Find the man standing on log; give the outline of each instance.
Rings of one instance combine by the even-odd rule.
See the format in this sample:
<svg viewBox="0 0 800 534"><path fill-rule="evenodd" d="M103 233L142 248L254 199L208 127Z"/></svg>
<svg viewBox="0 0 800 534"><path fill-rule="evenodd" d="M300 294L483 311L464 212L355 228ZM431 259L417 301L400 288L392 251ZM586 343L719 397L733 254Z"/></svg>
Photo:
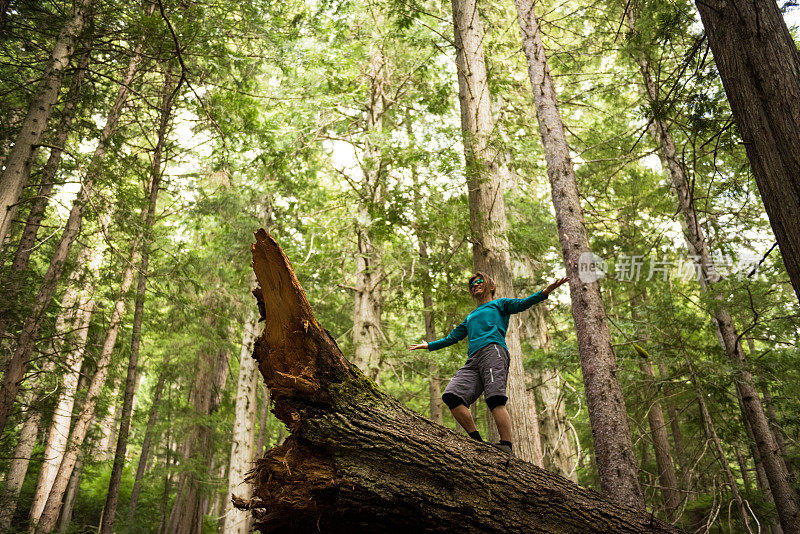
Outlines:
<svg viewBox="0 0 800 534"><path fill-rule="evenodd" d="M452 345L466 337L468 338L468 358L466 364L459 369L446 388L442 398L456 420L472 438L483 442L468 407L483 393L498 429L500 443L492 445L509 454L512 452L511 431L511 420L505 405L507 401L506 388L510 359L505 340L511 314L519 313L546 299L550 293L570 278L557 279L543 290L523 299L495 298L495 283L486 273L478 272L469 279L469 292L477 302L477 306L446 338L410 346L409 350L426 349L433 351Z"/></svg>

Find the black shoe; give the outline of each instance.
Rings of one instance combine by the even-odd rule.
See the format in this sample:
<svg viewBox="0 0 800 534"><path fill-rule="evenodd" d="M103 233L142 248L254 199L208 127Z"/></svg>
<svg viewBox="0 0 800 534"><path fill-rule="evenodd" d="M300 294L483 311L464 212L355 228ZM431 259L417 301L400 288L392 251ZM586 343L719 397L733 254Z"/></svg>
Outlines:
<svg viewBox="0 0 800 534"><path fill-rule="evenodd" d="M498 449L506 454L510 456L512 456L512 447L508 445L501 443L490 443L490 445Z"/></svg>

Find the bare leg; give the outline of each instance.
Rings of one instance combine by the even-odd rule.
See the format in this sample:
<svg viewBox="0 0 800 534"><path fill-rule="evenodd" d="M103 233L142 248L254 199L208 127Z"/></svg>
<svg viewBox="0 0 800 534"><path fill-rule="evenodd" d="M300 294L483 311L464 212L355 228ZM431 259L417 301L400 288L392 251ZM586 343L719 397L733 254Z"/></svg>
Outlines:
<svg viewBox="0 0 800 534"><path fill-rule="evenodd" d="M451 408L451 413L456 420L464 429L468 434L477 430L473 417L467 406L461 404L452 409ZM510 432L510 419L509 421L509 434Z"/></svg>
<svg viewBox="0 0 800 534"><path fill-rule="evenodd" d="M491 412L497 426L499 435L502 441L511 441L511 419L505 405L501 405L494 408Z"/></svg>

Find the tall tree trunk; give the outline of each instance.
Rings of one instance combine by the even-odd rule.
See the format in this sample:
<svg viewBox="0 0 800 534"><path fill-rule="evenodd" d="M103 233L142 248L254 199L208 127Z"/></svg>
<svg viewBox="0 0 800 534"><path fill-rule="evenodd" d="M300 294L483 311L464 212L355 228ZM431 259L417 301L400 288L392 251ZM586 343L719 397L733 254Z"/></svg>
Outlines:
<svg viewBox="0 0 800 534"><path fill-rule="evenodd" d="M56 526L63 497L94 414L101 391L105 385L112 354L125 313L127 294L132 284L135 266L138 258L138 240L135 240L131 257L122 276L120 292L114 305L103 345L97 360L97 369L92 378L79 414L75 422L66 447L66 452L57 472L53 486L48 496L40 518L34 529L37 534L51 532Z"/></svg>
<svg viewBox="0 0 800 534"><path fill-rule="evenodd" d="M730 490L733 495L738 507L745 531L749 534L753 533L749 518L749 514L736 481L732 473L720 439L717 433L705 401L705 396L698 383L693 365L687 356L686 361L689 370L691 383L694 387L701 413L701 417L707 437L712 440L717 454L718 460L723 471Z"/></svg>
<svg viewBox="0 0 800 534"><path fill-rule="evenodd" d="M258 398L259 377L257 363L252 356L254 342L257 335L259 317L252 313L245 323L240 358L240 367L237 387L235 416L228 474L228 489L225 501L224 527L223 532L227 534L245 534L251 531L252 516L232 507L230 496L234 494L247 500L251 497L252 489L250 485L244 483L248 471L253 467L256 411ZM255 286L255 280L250 284Z"/></svg>
<svg viewBox="0 0 800 534"><path fill-rule="evenodd" d="M413 230L417 238L421 267L423 310L423 316L426 340L437 340L434 322L433 310L432 285L428 247L429 230L426 224L420 222L422 215L422 201L420 188L418 166L412 162L411 167L413 194L413 206L417 221L413 226ZM429 411L431 420L443 425L443 402L441 398L441 381L439 365L434 358L430 358L428 365L429 381ZM411 142L416 142L414 137L413 118L408 108L405 115L406 133Z"/></svg>
<svg viewBox="0 0 800 534"><path fill-rule="evenodd" d="M513 276L507 236L507 223L503 193L503 188L507 173L491 138L494 127L491 111L491 96L489 90L483 47L484 31L475 0L452 0L462 133L465 155L471 230L473 242L473 265L475 270L485 272L494 279L498 296L513 297ZM536 421L535 404L530 403L527 396L518 327L519 319L512 316L506 338L511 360L507 389L508 408L512 421L512 435L516 456L542 466Z"/></svg>
<svg viewBox="0 0 800 534"><path fill-rule="evenodd" d="M800 300L800 183L800 103L800 54L775 0L705 0L696 2L722 82L724 87L767 213L796 294ZM787 495L775 501L784 518L797 513L797 507ZM798 519L795 514L792 524L796 527Z"/></svg>
<svg viewBox="0 0 800 534"><path fill-rule="evenodd" d="M194 384L190 396L190 402L200 421L195 424L191 434L184 439L180 456L191 463L192 459L197 463L207 463L212 429L208 425L208 416L216 410L219 397L224 386L223 382L227 376L228 362L226 355L230 354L224 350L217 351L217 354L205 348L198 353L198 361ZM206 477L200 477L198 473L188 470L181 475L178 485L178 490L166 530L172 534L192 534L202 527L204 511L203 501Z"/></svg>
<svg viewBox="0 0 800 534"><path fill-rule="evenodd" d="M557 98L532 0L516 0L516 7L541 136L544 148L562 252L570 282L572 309L581 360L585 390L602 491L616 501L643 509L644 501L637 475L636 459L633 451L625 404L617 372L617 365L598 283L591 278L581 279L580 265L593 257L589 245L574 169L570 158L563 124L558 108Z"/></svg>
<svg viewBox="0 0 800 534"><path fill-rule="evenodd" d="M149 259L150 247L155 219L155 212L162 174L162 158L172 114L173 99L183 81L181 77L177 87L172 87L170 70L166 70L160 112L160 118L157 139L152 158L148 200L142 231L141 250L131 338L131 348L127 370L120 425L104 511L100 529L100 534L111 534L116 515L122 472L124 467L138 373L138 362Z"/></svg>
<svg viewBox="0 0 800 534"><path fill-rule="evenodd" d="M158 416L159 406L167 376L169 361L169 356L167 355L163 363L163 368L160 374L153 393L152 404L142 444L141 452L132 490L128 512L129 519L133 519L135 515L142 483L148 462L148 457L152 444L154 429Z"/></svg>
<svg viewBox="0 0 800 534"><path fill-rule="evenodd" d="M0 436L2 434L24 375L47 307L51 302L72 244L77 236L80 227L82 216L93 190L94 182L100 173L100 166L108 149L108 145L130 91L130 85L141 59L142 44L140 43L133 52L126 72L99 139L77 198L73 205L63 232L54 252L49 266L17 342L17 346L7 367L0 392Z"/></svg>
<svg viewBox="0 0 800 534"><path fill-rule="evenodd" d="M720 278L695 210L689 182L683 170L678 152L668 126L663 120L653 120L651 132L660 147L659 153L664 167L668 169L683 217L685 239L690 253L697 259L700 269L699 282L702 290L710 292L716 302L712 310L712 316L717 328L723 349L734 366L733 380L742 406L744 416L751 428L764 463L764 467L783 527L788 532L800 532L800 509L778 446L761 402L752 374L748 368L745 355L734 322L724 302L725 297L713 287ZM639 58L640 68L649 100L654 103L658 102L658 89L650 74L650 67L646 59ZM796 201L800 202L800 179L798 174L795 178L798 193ZM783 201L788 210L792 210L791 198ZM632 27L634 16L631 10L628 15ZM784 256L791 251L781 245ZM797 164L800 170L800 156L795 156ZM708 34L712 43L718 38ZM800 208L794 221L800 220ZM703 18L708 29L707 13ZM743 134L746 139L750 136L743 129ZM800 87L792 89L800 94ZM702 16L704 9L698 4ZM776 72L770 83L775 82ZM798 52L792 43L796 57ZM733 55L747 56L738 52ZM765 206L769 200L764 197ZM753 150L748 147L748 155ZM742 83L751 83L743 79Z"/></svg>
<svg viewBox="0 0 800 534"><path fill-rule="evenodd" d="M644 377L648 390L645 397L649 404L646 408L658 473L659 489L664 501L665 511L668 521L673 521L681 503L678 483L673 460L671 453L667 429L659 397L661 388L656 384L656 377L650 354L637 345L635 346L639 355L639 367ZM631 298L631 305L636 306L635 302L637 299Z"/></svg>
<svg viewBox="0 0 800 534"><path fill-rule="evenodd" d="M19 439L13 453L6 479L0 494L0 531L5 532L10 526L15 513L19 496L25 477L36 440L41 420L41 411L36 407L31 407L23 424Z"/></svg>
<svg viewBox="0 0 800 534"><path fill-rule="evenodd" d="M45 131L58 97L64 75L75 49L75 43L85 25L93 0L75 0L72 14L57 38L48 64L31 102L11 151L5 162L5 168L0 176L0 251L11 228L11 222L16 212L19 199L29 177L36 150Z"/></svg>
<svg viewBox="0 0 800 534"><path fill-rule="evenodd" d="M429 260L427 244L421 236L418 236L418 243L423 273L423 305L424 307L423 316L425 327L426 339L434 340L437 339L433 316L433 301L431 293L431 286L429 266ZM443 424L443 411L441 395L441 381L439 365L433 358L428 364L429 380L429 403L430 419L439 424Z"/></svg>
<svg viewBox="0 0 800 534"><path fill-rule="evenodd" d="M537 406L538 423L543 459L543 467L559 474L577 483L577 451L573 444L571 424L567 421L564 399L565 381L557 368L545 368L530 370L530 391L534 396L531 402L540 402ZM534 346L545 352L553 349L552 340L549 333L546 316L547 308L543 306L535 306L520 314L520 337L528 339ZM524 258L523 265L527 277L531 279L535 276L535 269L528 258Z"/></svg>
<svg viewBox="0 0 800 534"><path fill-rule="evenodd" d="M643 393L647 405L645 407L655 456L659 486L659 490L663 499L665 513L668 521L673 522L681 502L677 478L661 403L661 387L657 382L652 358L648 352L638 344L634 344L634 348L639 356L638 363L645 385ZM646 290L637 291L633 286L629 291L630 315L634 325L641 325L639 309L647 298ZM649 342L649 336L637 326L637 338L645 342Z"/></svg>
<svg viewBox="0 0 800 534"><path fill-rule="evenodd" d="M4 336L13 307L17 305L17 296L32 253L44 213L49 203L49 196L52 191L62 155L73 120L83 81L90 57L90 49L87 45L82 55L66 96L59 124L53 140L48 160L43 170L36 197L33 201L11 266L3 284L4 299L0 305L0 339Z"/></svg>
<svg viewBox="0 0 800 534"><path fill-rule="evenodd" d="M497 450L434 423L379 390L343 357L332 339L314 317L310 305L282 249L261 229L253 250L253 264L262 290L258 292L267 311L264 333L257 339L254 354L274 398L274 413L288 425L292 435L258 462L253 475L256 498L237 504L256 511L261 532L316 532L357 534L379 532L447 532L458 529L474 532L622 533L680 532L649 514L613 502L530 463L511 458Z"/></svg>
<svg viewBox="0 0 800 534"><path fill-rule="evenodd" d="M266 427L269 416L270 394L268 389L264 387L261 411L258 418L259 422L259 430L255 445L255 450L254 459L260 458L263 453L266 439Z"/></svg>
<svg viewBox="0 0 800 534"><path fill-rule="evenodd" d="M75 329L75 338L71 347L64 344L56 348L55 354L64 354L64 374L62 378L62 384L46 440L43 463L39 475L29 516L31 524L35 524L39 519L47 497L53 485L57 471L65 453L79 377L88 334L89 324L95 305L92 293L94 288L93 282L89 281L83 289L83 294L77 299L77 309L63 320L59 317L59 331L65 334L71 330ZM96 248L86 247L80 253L78 265L88 265L89 277L97 277L102 257ZM81 269L76 269L71 276L69 293L78 289L82 276ZM65 305L69 304L65 297Z"/></svg>
<svg viewBox="0 0 800 534"><path fill-rule="evenodd" d="M122 375L114 369L110 369L108 374L113 376L113 382L109 384L111 392L110 395L110 402L107 410L99 420L96 425L100 434L98 439L93 443L92 454L92 458L95 462L104 463L112 459L112 450L116 433L116 422L118 414L117 408L122 380Z"/></svg>
<svg viewBox="0 0 800 534"><path fill-rule="evenodd" d="M366 105L364 163L362 167L363 176L356 217L357 250L355 255L356 271L354 298L354 320L353 329L354 361L365 374L378 382L380 371L380 351L383 334L381 330L382 297L381 289L384 276L379 248L374 241L374 232L369 228L373 223L372 214L383 202L384 176L385 171L380 138L383 130L383 118L386 108L384 91L387 83L387 60L379 42L371 55L368 74L370 91Z"/></svg>
<svg viewBox="0 0 800 534"><path fill-rule="evenodd" d="M76 462L73 470L69 478L69 482L67 486L61 511L59 517L57 529L60 534L66 534L71 521L75 503L77 498L83 473L83 454L81 453Z"/></svg>
<svg viewBox="0 0 800 534"><path fill-rule="evenodd" d="M790 465L786 460L787 456L787 452L783 430L779 423L773 401L770 393L768 384L764 384L762 388L763 392L763 399L769 421L774 433L776 442L778 446L781 456L786 464L786 468L791 480L795 481L796 477Z"/></svg>
<svg viewBox="0 0 800 534"><path fill-rule="evenodd" d="M577 483L577 460L578 452L573 443L573 430L566 416L566 408L564 400L565 380L558 369L549 368L533 372L532 375L535 393L540 400L543 408L540 412L539 422L545 468L561 475Z"/></svg>

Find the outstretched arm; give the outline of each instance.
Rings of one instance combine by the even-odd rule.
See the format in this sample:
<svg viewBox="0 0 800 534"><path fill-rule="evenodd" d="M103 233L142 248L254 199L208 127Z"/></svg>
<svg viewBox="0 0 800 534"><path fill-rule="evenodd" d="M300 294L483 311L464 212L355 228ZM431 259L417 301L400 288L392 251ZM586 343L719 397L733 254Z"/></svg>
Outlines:
<svg viewBox="0 0 800 534"><path fill-rule="evenodd" d="M465 320L450 332L450 334L444 338L429 343L424 341L423 343L410 346L408 350L427 349L430 351L438 350L445 347L452 345L468 336L467 335L466 320Z"/></svg>
<svg viewBox="0 0 800 534"><path fill-rule="evenodd" d="M511 314L519 313L544 300L548 297L551 292L570 279L566 277L564 278L558 279L550 284L544 289L524 299L505 299L504 309L506 313Z"/></svg>

